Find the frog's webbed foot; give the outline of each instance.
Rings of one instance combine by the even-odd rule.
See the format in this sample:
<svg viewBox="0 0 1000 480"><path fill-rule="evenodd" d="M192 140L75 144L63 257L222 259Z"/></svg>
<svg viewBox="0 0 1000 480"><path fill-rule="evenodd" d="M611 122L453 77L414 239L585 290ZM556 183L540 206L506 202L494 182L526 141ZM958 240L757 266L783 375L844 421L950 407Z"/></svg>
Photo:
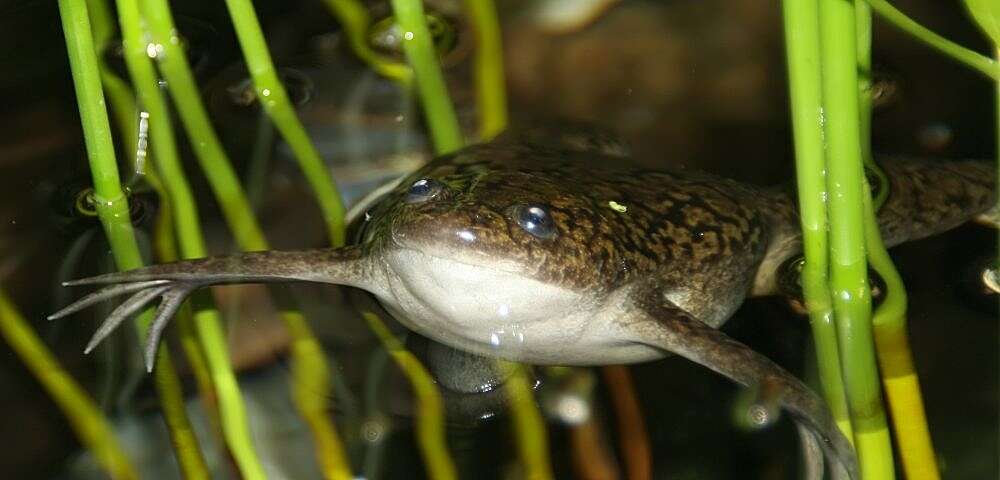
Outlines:
<svg viewBox="0 0 1000 480"><path fill-rule="evenodd" d="M225 284L309 281L365 287L368 283L361 249L357 245L341 248L298 251L267 251L244 253L230 256L212 257L151 266L134 270L107 274L63 283L67 286L96 285L104 287L49 316L50 321L66 316L111 298L131 294L129 298L116 308L99 328L85 348L88 353L102 341L125 320L159 298L160 302L149 331L144 353L147 369L152 370L159 341L166 326L185 300L193 291L206 286Z"/></svg>
<svg viewBox="0 0 1000 480"><path fill-rule="evenodd" d="M807 470L823 472L822 457L815 455L815 450L820 447L829 461L834 478L848 478L854 480L859 478L857 459L853 448L840 431L823 401L798 379L759 353L702 322L664 298L661 288L640 286L638 294L634 296L633 307L619 322L621 327L635 337L637 341L684 357L709 368L744 386L767 384L774 388L780 405L787 410L799 425L806 452Z"/></svg>
<svg viewBox="0 0 1000 480"><path fill-rule="evenodd" d="M97 330L86 346L85 353L89 353L115 330L123 321L144 308L159 298L160 302L156 310L154 318L150 326L144 350L144 359L148 371L152 370L159 341L166 326L190 293L205 284L192 281L182 281L163 279L116 283L107 277L102 276L64 283L68 286L105 283L110 285L86 296L48 317L49 321L61 318L103 301L123 295L132 294L125 301L113 310ZM120 274L113 274L115 279Z"/></svg>

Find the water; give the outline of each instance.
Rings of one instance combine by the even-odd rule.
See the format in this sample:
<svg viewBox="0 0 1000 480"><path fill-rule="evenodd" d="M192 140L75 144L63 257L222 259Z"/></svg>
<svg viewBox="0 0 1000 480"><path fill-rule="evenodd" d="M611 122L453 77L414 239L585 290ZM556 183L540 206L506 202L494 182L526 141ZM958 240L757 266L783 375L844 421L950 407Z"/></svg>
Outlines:
<svg viewBox="0 0 1000 480"><path fill-rule="evenodd" d="M777 6L765 2L712 0L703 2L623 2L595 24L572 35L547 35L513 12L517 2L504 2L509 87L514 119L565 115L617 128L645 163L704 169L764 185L793 178ZM121 333L88 357L80 354L104 309L50 324L42 319L79 293L58 287L60 281L110 269L111 259L97 219L75 205L90 183L55 3L28 1L8 6L0 22L4 76L0 81L0 160L4 174L0 191L0 268L3 286L58 358L115 420L128 448L147 452L134 460L175 479L148 375L144 375L132 332ZM946 478L976 479L997 477L997 346L996 298L978 296L965 268L993 250L993 231L968 225L951 233L893 249L894 257L910 293L910 334L933 437ZM350 199L422 162L428 149L418 110L396 89L347 57L333 22L317 1L263 5L260 14L282 77L311 136ZM670 478L735 478L758 471L761 478L796 478L795 433L787 420L754 432L740 430L731 420L739 389L701 367L674 357L631 367L658 474ZM172 3L208 108L241 177L259 193L255 205L273 245L284 249L323 245L324 227L289 151L252 102L239 103L245 75L224 9L180 0ZM327 287L297 286L284 292L310 318L335 372L329 404L356 471L389 478L411 478L424 470L413 437L414 402L408 381L395 368L361 320L346 310L343 292ZM878 27L876 57L899 83L899 98L879 111L873 124L876 152L983 158L993 153L990 89L984 81L889 30ZM307 429L289 397L288 333L274 314L276 304L258 288L230 287L215 293L229 322L231 344L262 455L275 478L316 478ZM0 401L7 413L0 422L0 438L6 440L0 468L5 478L88 478L80 458L75 437L52 402L13 354L0 356ZM517 460L497 371L467 367L457 373L437 369L450 419L449 442L462 473L496 479ZM807 379L809 329L805 319L792 314L781 299L766 299L747 303L723 330ZM551 415L549 438L554 469L560 479L574 476L571 423L597 417L613 452L619 438L611 392L596 370L583 370L596 379L591 392L560 388L542 408ZM185 150L187 170L197 195L212 252L232 251L233 245L190 152ZM983 46L955 6L915 0L906 4L960 44ZM469 69L460 37L449 75L467 125L473 124ZM161 204L140 182L130 194L133 222L148 233ZM432 367L456 361L412 334L406 344ZM193 417L202 416L189 368L182 366ZM221 479L233 472L212 442L205 443ZM519 341L517 325L495 331L497 343ZM559 382L536 370L541 389ZM139 239L145 253L152 250L149 234ZM609 209L628 209L610 199Z"/></svg>

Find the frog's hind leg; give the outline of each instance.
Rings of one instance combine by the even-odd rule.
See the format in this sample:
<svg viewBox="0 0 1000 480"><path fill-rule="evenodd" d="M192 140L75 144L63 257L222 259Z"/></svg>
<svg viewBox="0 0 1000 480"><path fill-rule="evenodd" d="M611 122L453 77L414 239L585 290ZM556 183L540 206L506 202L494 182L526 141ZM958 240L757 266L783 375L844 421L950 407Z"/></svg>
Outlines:
<svg viewBox="0 0 1000 480"><path fill-rule="evenodd" d="M764 356L697 319L664 298L661 288L639 286L624 314L617 322L619 327L635 341L682 356L711 369L744 386L771 384L777 389L779 403L809 435L803 435L808 463L813 463L807 470L816 470L815 461L809 459L809 449L815 449L817 443L827 458L835 478L859 479L859 475L856 455L851 445L840 431L822 400L798 379Z"/></svg>
<svg viewBox="0 0 1000 480"><path fill-rule="evenodd" d="M98 329L86 347L87 354L106 338L128 317L138 312L159 298L160 302L150 328L144 354L147 370L152 369L159 340L166 326L188 296L199 288L220 284L308 281L365 287L370 287L370 281L360 247L354 246L343 248L286 252L273 251L255 252L155 265L130 271L113 273L67 282L64 286L97 285L104 287L47 317L52 320L66 316L111 298L131 294L129 298L115 309Z"/></svg>

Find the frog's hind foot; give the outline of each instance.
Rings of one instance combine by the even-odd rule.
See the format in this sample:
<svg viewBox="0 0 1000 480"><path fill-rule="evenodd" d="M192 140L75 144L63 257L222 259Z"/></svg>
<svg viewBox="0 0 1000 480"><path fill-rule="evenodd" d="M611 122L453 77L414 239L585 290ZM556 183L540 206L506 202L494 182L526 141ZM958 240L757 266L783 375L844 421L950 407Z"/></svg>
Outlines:
<svg viewBox="0 0 1000 480"><path fill-rule="evenodd" d="M86 296L49 316L49 320L59 319L108 299L128 294L132 295L111 312L92 337L85 348L85 353L89 353L106 338L127 318L140 311L159 297L160 302L156 310L154 319L150 325L144 350L144 359L147 371L152 371L159 341L166 326L191 292L204 285L194 282L162 279L135 281L131 281L121 274L110 274L63 283L67 286L98 284L111 284Z"/></svg>

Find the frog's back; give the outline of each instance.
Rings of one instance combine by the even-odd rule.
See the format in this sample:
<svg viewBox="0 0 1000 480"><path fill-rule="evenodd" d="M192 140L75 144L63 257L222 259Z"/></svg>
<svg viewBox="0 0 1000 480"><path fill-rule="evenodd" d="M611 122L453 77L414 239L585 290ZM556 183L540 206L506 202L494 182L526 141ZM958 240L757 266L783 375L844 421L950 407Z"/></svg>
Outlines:
<svg viewBox="0 0 1000 480"><path fill-rule="evenodd" d="M614 291L633 282L655 278L668 284L667 294L677 304L713 324L720 324L736 308L749 288L753 274L764 253L768 224L758 208L759 191L738 182L697 172L642 169L625 158L596 149L581 149L516 142L499 142L471 147L438 159L414 175L441 179L481 198L498 197L509 203L539 203L548 205L561 228L558 248L572 251L574 261L564 261L565 280L598 293ZM511 184L519 185L516 194L509 193Z"/></svg>

